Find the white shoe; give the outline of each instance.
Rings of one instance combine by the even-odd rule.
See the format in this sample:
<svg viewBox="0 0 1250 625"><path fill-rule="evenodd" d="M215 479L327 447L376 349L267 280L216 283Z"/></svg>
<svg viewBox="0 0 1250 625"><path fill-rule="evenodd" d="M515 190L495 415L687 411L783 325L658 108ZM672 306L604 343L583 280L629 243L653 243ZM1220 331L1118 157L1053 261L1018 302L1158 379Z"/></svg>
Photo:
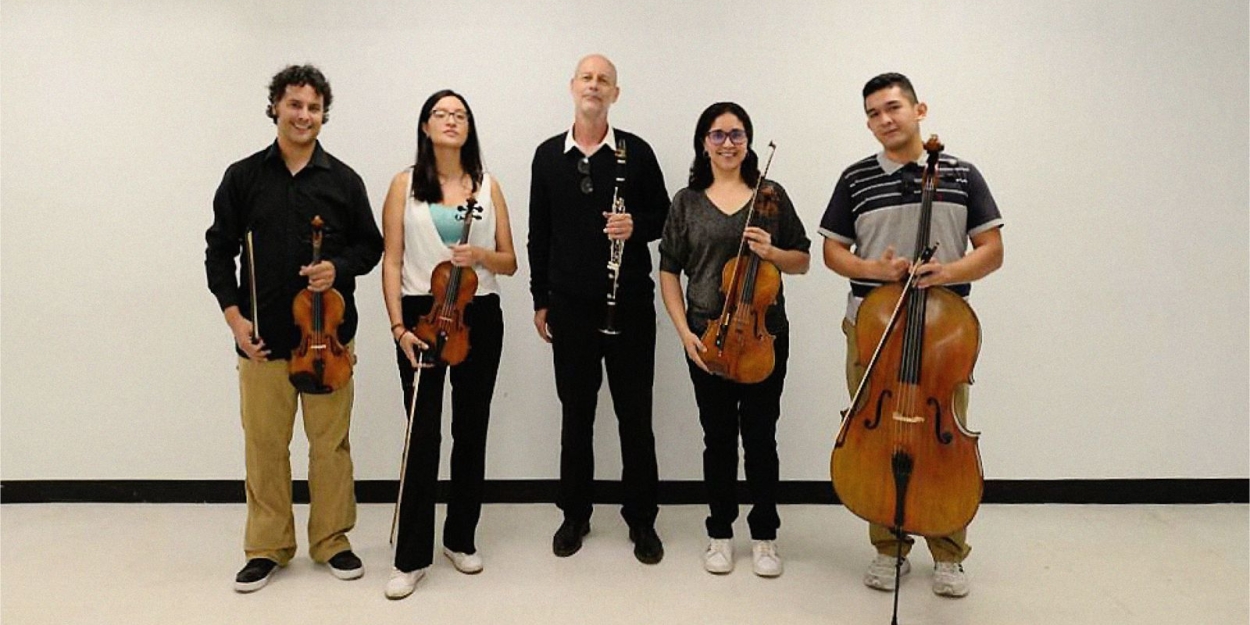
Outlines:
<svg viewBox="0 0 1250 625"><path fill-rule="evenodd" d="M777 551L775 541L769 540L755 540L753 546L753 571L757 576L766 577L779 577L783 571L782 561Z"/></svg>
<svg viewBox="0 0 1250 625"><path fill-rule="evenodd" d="M726 574L731 572L734 567L733 543L731 539L711 539L703 558L704 567L706 571L716 574Z"/></svg>
<svg viewBox="0 0 1250 625"><path fill-rule="evenodd" d="M934 593L941 596L955 598L966 596L970 589L968 577L960 563L950 562L936 562L932 587Z"/></svg>
<svg viewBox="0 0 1250 625"><path fill-rule="evenodd" d="M454 551L444 546L443 551L444 555L449 559L458 571L467 574L475 574L483 571L483 562L481 557L477 553L469 554Z"/></svg>
<svg viewBox="0 0 1250 625"><path fill-rule="evenodd" d="M406 597L414 591L417 583L426 573L426 569L422 568L409 572L404 572L394 568L385 588L385 594L388 599L401 599Z"/></svg>
<svg viewBox="0 0 1250 625"><path fill-rule="evenodd" d="M897 557L883 554L878 554L870 564L863 578L863 583L870 588L886 591L891 591L895 589L896 562ZM911 570L911 564L905 557L897 574L900 578L908 574Z"/></svg>

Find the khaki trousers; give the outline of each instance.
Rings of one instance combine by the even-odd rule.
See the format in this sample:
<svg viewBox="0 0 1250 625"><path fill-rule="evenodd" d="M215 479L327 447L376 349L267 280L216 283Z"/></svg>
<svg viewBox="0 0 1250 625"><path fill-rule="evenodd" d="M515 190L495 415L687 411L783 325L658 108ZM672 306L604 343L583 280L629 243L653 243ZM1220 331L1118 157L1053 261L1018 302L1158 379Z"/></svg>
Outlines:
<svg viewBox="0 0 1250 625"><path fill-rule="evenodd" d="M926 537L926 542L934 560L945 562L962 562L969 554L971 547L966 543L966 528L947 536L938 538ZM847 338L846 379L849 393L853 396L865 373L866 363L859 363L856 331L854 325L848 320L844 318L842 322L842 329ZM899 540L887 526L869 523L869 539L879 553L893 557L897 554ZM955 414L961 425L965 424L969 395L967 385L961 385L956 389L953 400L955 405ZM911 536L905 536L902 551L903 557L908 554L914 541Z"/></svg>
<svg viewBox="0 0 1250 625"><path fill-rule="evenodd" d="M241 357L238 362L241 412L245 443L247 519L244 546L246 558L267 558L285 566L296 552L289 445L292 439L297 400L301 401L304 428L309 444L309 468L310 512L308 526L309 553L315 562L325 562L335 554L351 548L346 534L355 525L356 513L353 473L348 433L354 393L354 381L331 394L317 395L301 394L289 383L286 360L255 362Z"/></svg>

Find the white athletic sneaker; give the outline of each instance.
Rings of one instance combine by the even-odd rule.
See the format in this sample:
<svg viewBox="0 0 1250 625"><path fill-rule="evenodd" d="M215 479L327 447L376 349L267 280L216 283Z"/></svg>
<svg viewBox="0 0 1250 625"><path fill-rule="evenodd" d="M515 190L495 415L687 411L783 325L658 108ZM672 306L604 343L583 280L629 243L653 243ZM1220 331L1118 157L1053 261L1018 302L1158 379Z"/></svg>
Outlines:
<svg viewBox="0 0 1250 625"><path fill-rule="evenodd" d="M731 539L711 539L703 558L704 567L708 572L716 574L728 574L734 569L734 561L733 544Z"/></svg>
<svg viewBox="0 0 1250 625"><path fill-rule="evenodd" d="M866 586L883 591L891 591L895 589L895 577L896 557L879 553L870 564L864 576L863 581ZM911 569L910 563L905 557L898 573L900 578L908 574Z"/></svg>
<svg viewBox="0 0 1250 625"><path fill-rule="evenodd" d="M969 593L970 587L968 577L960 563L950 562L936 562L935 565L932 589L935 594L946 597L957 598L965 596Z"/></svg>
<svg viewBox="0 0 1250 625"><path fill-rule="evenodd" d="M753 545L753 570L756 575L763 577L779 577L783 571L782 561L777 551L775 541L769 540L754 540Z"/></svg>
<svg viewBox="0 0 1250 625"><path fill-rule="evenodd" d="M481 557L477 553L469 554L454 551L444 546L443 551L444 555L449 559L458 571L467 574L475 574L483 571L483 562Z"/></svg>
<svg viewBox="0 0 1250 625"><path fill-rule="evenodd" d="M385 588L385 594L388 599L401 599L406 597L413 592L418 581L425 575L427 569L423 568L408 572L404 572L394 568Z"/></svg>

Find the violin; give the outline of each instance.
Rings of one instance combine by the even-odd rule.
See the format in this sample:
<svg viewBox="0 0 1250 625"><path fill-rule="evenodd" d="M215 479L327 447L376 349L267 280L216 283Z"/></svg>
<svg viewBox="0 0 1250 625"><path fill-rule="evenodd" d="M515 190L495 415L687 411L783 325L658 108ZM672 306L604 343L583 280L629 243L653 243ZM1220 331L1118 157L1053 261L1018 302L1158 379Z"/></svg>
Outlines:
<svg viewBox="0 0 1250 625"><path fill-rule="evenodd" d="M712 373L740 383L749 384L761 382L771 374L775 365L774 338L765 327L766 312L775 302L780 290L780 271L775 264L762 259L748 248L744 229L737 254L723 266L721 290L725 300L720 317L708 325L701 339L706 349L700 357ZM754 215L774 216L778 210L779 200L774 186L761 188L775 151L775 143L769 142L770 155L753 191L745 225L750 228Z"/></svg>
<svg viewBox="0 0 1250 625"><path fill-rule="evenodd" d="M337 329L343 320L346 308L343 296L334 288L321 292L315 292L307 288L300 291L294 299L292 306L293 317L300 330L301 338L288 363L288 373L291 383L301 392L311 394L326 394L342 388L352 377L352 356L337 338ZM310 265L320 262L324 223L318 214L312 221L312 239L313 253Z"/></svg>
<svg viewBox="0 0 1250 625"><path fill-rule="evenodd" d="M469 327L464 320L464 310L477 292L478 279L474 270L453 265L450 261L442 261L433 269L431 277L431 290L434 302L429 313L419 319L414 333L421 341L430 346L432 361L440 361L449 366L454 366L464 361L470 349L469 336ZM464 206L458 208L460 214L456 217L464 222L458 244L467 245L473 221L481 218L482 208L471 195Z"/></svg>
<svg viewBox="0 0 1250 625"><path fill-rule="evenodd" d="M929 245L932 206L937 190L942 143L933 135L925 145L929 155L922 181L921 214L916 246L918 253L905 283L879 286L865 297L856 316L859 361L869 365L844 416L831 456L831 475L836 494L849 510L865 520L891 528L898 536L904 533L935 537L947 536L969 525L982 498L983 480L977 433L966 430L954 413L954 396L957 386L972 383L972 372L980 346L980 325L974 311L961 297L945 287L916 288L917 268L931 258L937 246Z"/></svg>

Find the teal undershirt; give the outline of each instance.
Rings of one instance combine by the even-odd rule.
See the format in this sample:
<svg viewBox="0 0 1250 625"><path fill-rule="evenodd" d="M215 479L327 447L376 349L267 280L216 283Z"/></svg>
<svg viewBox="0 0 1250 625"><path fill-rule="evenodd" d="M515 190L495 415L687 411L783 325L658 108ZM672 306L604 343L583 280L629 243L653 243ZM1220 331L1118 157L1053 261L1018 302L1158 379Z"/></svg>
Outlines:
<svg viewBox="0 0 1250 625"><path fill-rule="evenodd" d="M458 243L463 229L463 222L458 218L460 214L459 207L451 207L438 203L429 203L431 216L443 243L448 246Z"/></svg>

